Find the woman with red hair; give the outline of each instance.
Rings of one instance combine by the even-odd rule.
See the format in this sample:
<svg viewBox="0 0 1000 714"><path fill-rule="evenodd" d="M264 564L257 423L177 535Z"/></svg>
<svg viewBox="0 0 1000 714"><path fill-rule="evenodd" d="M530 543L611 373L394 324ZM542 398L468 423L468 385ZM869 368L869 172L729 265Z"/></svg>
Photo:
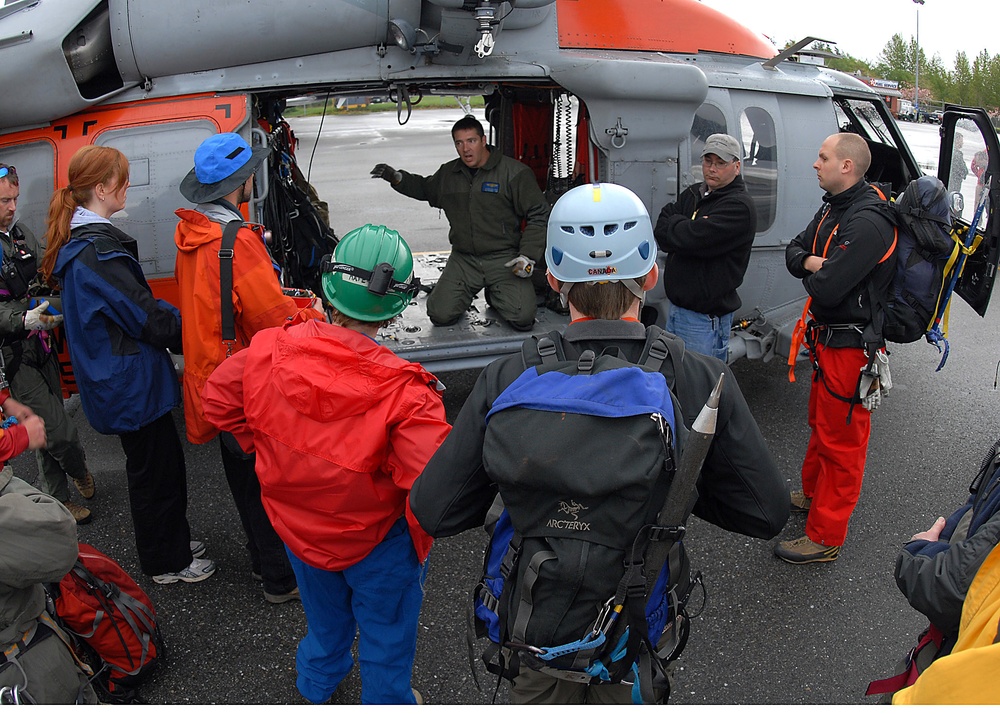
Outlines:
<svg viewBox="0 0 1000 714"><path fill-rule="evenodd" d="M167 348L180 352L181 338L180 315L174 306L154 298L141 269L136 241L112 224L109 217L125 207L129 178L128 160L119 150L109 147L85 146L74 155L69 165L69 185L54 192L48 212L47 249L40 268L44 278L61 286L65 328L84 413L99 433L118 435L125 453L129 496L139 560L143 571L157 583L198 582L213 575L215 563L199 557L206 551L202 543L191 540L186 514L187 494L184 454L171 411L180 404L180 389Z"/></svg>

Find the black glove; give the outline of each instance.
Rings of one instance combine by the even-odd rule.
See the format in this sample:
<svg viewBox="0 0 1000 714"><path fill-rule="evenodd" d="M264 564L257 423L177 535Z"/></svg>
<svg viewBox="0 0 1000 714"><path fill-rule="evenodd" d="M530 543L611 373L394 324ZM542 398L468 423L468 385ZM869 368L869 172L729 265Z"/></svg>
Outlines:
<svg viewBox="0 0 1000 714"><path fill-rule="evenodd" d="M393 185L397 185L402 179L402 173L385 163L379 163L371 171L371 178L380 178L388 182Z"/></svg>

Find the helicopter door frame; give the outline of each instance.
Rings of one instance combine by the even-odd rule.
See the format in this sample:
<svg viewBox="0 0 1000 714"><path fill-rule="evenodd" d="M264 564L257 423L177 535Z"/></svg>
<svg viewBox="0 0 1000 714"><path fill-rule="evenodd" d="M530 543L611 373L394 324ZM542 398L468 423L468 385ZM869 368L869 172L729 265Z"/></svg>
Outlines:
<svg viewBox="0 0 1000 714"><path fill-rule="evenodd" d="M1000 197L1000 142L987 114L983 109L946 104L940 131L941 140L937 175L952 194L953 215L956 221L967 227L973 224L978 207L982 203L982 214L975 232L983 238L967 258L964 269L955 290L980 316L985 316L996 278L996 271L1000 254L1000 223L996 210ZM966 245L976 245L976 241L966 238Z"/></svg>

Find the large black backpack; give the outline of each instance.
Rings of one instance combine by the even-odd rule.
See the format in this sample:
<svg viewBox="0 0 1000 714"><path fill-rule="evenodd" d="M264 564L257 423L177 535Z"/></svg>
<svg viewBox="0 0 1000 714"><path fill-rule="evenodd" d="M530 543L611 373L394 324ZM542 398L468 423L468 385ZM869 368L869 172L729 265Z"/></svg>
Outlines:
<svg viewBox="0 0 1000 714"><path fill-rule="evenodd" d="M961 245L950 236L952 222L947 190L943 183L934 176L923 176L912 181L898 198L888 206L897 228L897 266L890 290L883 303L885 317L882 332L883 339L898 343L911 343L923 337L934 343L931 333L936 317L945 306L940 303L946 294L945 287L957 262Z"/></svg>
<svg viewBox="0 0 1000 714"><path fill-rule="evenodd" d="M482 580L474 593L475 633L490 640L483 658L488 670L512 680L522 665L563 680L592 684L632 681L634 701L663 701L670 690L664 666L682 651L689 627L685 606L694 584L682 539L685 521L695 498L693 482L682 493L671 489L685 429L679 405L658 367L670 357L666 333L651 327L642 359L634 365L617 353L568 355L558 332L526 341L522 353L527 369L497 397L488 415L483 450L483 465L500 490ZM679 521L662 528L655 523L666 502L681 503Z"/></svg>
<svg viewBox="0 0 1000 714"><path fill-rule="evenodd" d="M297 140L285 121L280 121L275 127L272 160L269 170L269 189L263 205L264 225L271 230L273 238L267 248L282 271L283 287L307 288L317 295L323 295L320 268L323 256L331 253L339 240L329 225L328 208L303 175L298 165L294 151Z"/></svg>

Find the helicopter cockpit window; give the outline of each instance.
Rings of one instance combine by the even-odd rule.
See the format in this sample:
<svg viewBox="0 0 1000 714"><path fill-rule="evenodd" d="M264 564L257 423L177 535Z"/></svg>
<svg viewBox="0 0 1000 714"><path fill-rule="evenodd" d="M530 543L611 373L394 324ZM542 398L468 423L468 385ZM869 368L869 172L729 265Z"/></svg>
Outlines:
<svg viewBox="0 0 1000 714"><path fill-rule="evenodd" d="M757 211L757 232L761 233L769 229L775 220L777 201L778 151L774 120L768 112L758 107L748 107L741 113L740 124L744 153L741 173L750 194L754 199Z"/></svg>
<svg viewBox="0 0 1000 714"><path fill-rule="evenodd" d="M893 195L903 191L910 177L903 165L898 146L886 121L887 112L883 100L876 98L871 100L840 98L836 100L837 116L841 131L856 133L865 139L870 149L872 162L865 177L870 181L890 184Z"/></svg>
<svg viewBox="0 0 1000 714"><path fill-rule="evenodd" d="M697 112L692 125L690 142L691 146L691 162L690 173L696 182L703 180L701 157L701 152L708 137L716 133L727 133L725 117L719 108L710 104L703 104Z"/></svg>

